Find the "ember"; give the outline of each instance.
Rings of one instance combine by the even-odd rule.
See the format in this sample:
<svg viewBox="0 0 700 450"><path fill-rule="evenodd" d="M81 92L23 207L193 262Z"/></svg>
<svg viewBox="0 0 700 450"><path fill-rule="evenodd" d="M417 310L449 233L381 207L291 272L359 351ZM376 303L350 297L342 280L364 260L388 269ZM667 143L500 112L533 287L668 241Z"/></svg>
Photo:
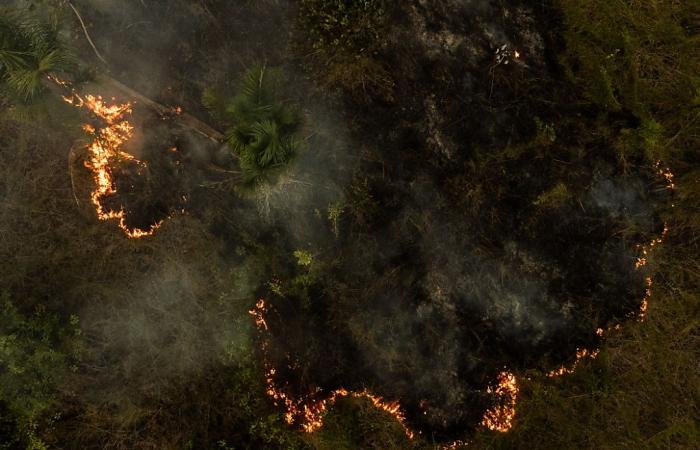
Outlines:
<svg viewBox="0 0 700 450"><path fill-rule="evenodd" d="M508 371L504 371L499 374L497 379L498 383L495 387L491 387L487 388L487 392L496 396L500 404L486 411L481 424L493 431L506 432L512 428L516 410L516 406L519 390L516 378L514 374Z"/></svg>

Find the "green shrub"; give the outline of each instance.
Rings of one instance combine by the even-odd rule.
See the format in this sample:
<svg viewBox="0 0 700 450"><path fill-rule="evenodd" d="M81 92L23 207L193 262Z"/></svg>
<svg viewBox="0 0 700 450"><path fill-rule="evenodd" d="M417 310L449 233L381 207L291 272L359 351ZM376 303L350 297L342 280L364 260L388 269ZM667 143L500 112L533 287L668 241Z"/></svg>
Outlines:
<svg viewBox="0 0 700 450"><path fill-rule="evenodd" d="M10 300L9 295L5 294L0 297L0 405L10 417L15 427L14 438L15 442L23 442L26 448L37 449L46 448L38 436L39 426L47 420L46 414L57 405L61 383L77 361L80 335L77 317L71 317L70 324L62 324L58 318L40 308L31 317L20 313ZM0 447L5 444L0 438Z"/></svg>
<svg viewBox="0 0 700 450"><path fill-rule="evenodd" d="M289 163L299 151L300 143L297 137L301 124L300 114L281 100L280 91L282 80L281 71L263 66L258 66L250 69L245 75L240 86L240 93L230 98L213 90L206 90L203 95L203 103L211 112L214 117L227 127L226 136L229 146L238 157L246 186L253 187L272 182Z"/></svg>

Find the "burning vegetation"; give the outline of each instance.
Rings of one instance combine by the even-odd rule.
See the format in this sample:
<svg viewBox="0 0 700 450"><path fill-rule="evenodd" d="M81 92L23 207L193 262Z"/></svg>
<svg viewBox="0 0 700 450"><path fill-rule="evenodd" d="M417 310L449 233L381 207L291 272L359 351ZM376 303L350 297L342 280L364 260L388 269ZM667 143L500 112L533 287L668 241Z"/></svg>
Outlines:
<svg viewBox="0 0 700 450"><path fill-rule="evenodd" d="M118 103L114 97L109 101L98 95L87 94L81 95L66 82L51 76L50 80L73 92L68 96L63 96L63 100L74 107L88 111L94 120L82 125L82 129L89 136L90 141L86 148L87 153L85 167L91 171L94 184L94 189L90 195L90 199L96 210L98 219L104 221L115 220L122 231L130 238L134 239L152 235L176 209L182 210L187 198L186 194L182 194L173 201L167 202L162 194L172 190L173 186L148 186L150 167L148 163L135 157L127 148L134 136L135 128L131 120L134 105L130 102ZM181 166L181 160L177 157L178 147L161 143L156 144L156 150L162 154L156 156L163 170L163 161L168 161L171 167ZM129 196L136 197L136 207L130 207ZM148 138L141 137L142 145L148 145ZM160 134L157 139L169 138ZM180 114L178 109L174 109L174 115ZM167 177L161 173L160 179Z"/></svg>
<svg viewBox="0 0 700 450"><path fill-rule="evenodd" d="M305 432L310 433L316 431L323 425L323 417L329 408L335 403L338 398L349 397L367 399L371 402L373 406L391 415L403 428L407 437L412 440L415 434L408 426L400 405L398 401L386 401L381 397L374 395L366 389L359 391L350 391L344 388L336 389L326 396L319 398L319 393L312 393L303 398L296 399L290 396L276 381L277 369L269 362L269 342L267 334L269 330L265 317L267 310L265 299L259 299L254 308L249 312L253 318L260 335L260 353L263 359L263 365L265 369L265 379L267 387L266 394L279 406L285 409L284 418L289 425L296 425Z"/></svg>
<svg viewBox="0 0 700 450"><path fill-rule="evenodd" d="M693 448L695 361L697 290L697 149L700 55L692 44L700 32L700 9L664 0L654 7L562 0L528 7L517 1L437 0L430 2L287 0L272 2L174 1L12 2L0 10L0 233L0 273L0 448L268 448L272 449L575 448L634 447Z"/></svg>

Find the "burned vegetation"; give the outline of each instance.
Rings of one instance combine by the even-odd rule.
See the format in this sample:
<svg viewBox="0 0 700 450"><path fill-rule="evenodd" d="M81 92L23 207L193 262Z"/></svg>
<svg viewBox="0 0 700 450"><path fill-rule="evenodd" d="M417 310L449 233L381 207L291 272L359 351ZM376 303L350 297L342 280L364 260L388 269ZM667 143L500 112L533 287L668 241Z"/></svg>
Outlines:
<svg viewBox="0 0 700 450"><path fill-rule="evenodd" d="M373 1L43 1L17 0L0 9L0 103L6 112L0 119L0 193L8 206L0 221L9 238L2 245L5 274L0 296L7 319L0 320L0 418L0 448L469 448L537 448L625 446L643 437L618 437L614 424L585 422L567 398L610 398L638 388L618 381L635 344L651 355L661 350L639 337L632 346L623 336L684 323L669 366L692 368L695 271L680 269L695 257L687 238L695 231L695 197L698 85L697 8L661 1L666 13L621 1L611 10L606 2L451 0L397 2ZM613 411L627 427L649 426L645 439L666 439L669 446L691 449L696 423L688 420L696 390L679 400L678 381L659 374L679 412L661 412L665 425ZM638 387L654 393L653 377L639 375ZM647 375L648 361L634 369Z"/></svg>

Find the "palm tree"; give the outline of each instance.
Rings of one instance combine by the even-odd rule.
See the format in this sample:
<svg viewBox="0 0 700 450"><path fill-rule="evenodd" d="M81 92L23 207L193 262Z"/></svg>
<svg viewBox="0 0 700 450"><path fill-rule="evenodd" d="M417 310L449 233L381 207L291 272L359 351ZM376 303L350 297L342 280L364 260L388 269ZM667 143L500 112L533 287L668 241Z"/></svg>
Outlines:
<svg viewBox="0 0 700 450"><path fill-rule="evenodd" d="M27 103L36 97L42 91L42 82L46 76L68 71L74 67L74 60L67 50L59 43L56 26L30 17L25 13L2 10L0 16L0 88L5 95Z"/></svg>
<svg viewBox="0 0 700 450"><path fill-rule="evenodd" d="M301 124L300 114L279 99L282 77L280 71L262 66L256 66L246 72L241 84L239 93L232 97L223 96L212 90L206 90L203 96L203 103L217 120L227 127L226 138L231 149L239 158L245 186L252 187L267 183L271 183L290 162L299 150L299 143L296 137Z"/></svg>

